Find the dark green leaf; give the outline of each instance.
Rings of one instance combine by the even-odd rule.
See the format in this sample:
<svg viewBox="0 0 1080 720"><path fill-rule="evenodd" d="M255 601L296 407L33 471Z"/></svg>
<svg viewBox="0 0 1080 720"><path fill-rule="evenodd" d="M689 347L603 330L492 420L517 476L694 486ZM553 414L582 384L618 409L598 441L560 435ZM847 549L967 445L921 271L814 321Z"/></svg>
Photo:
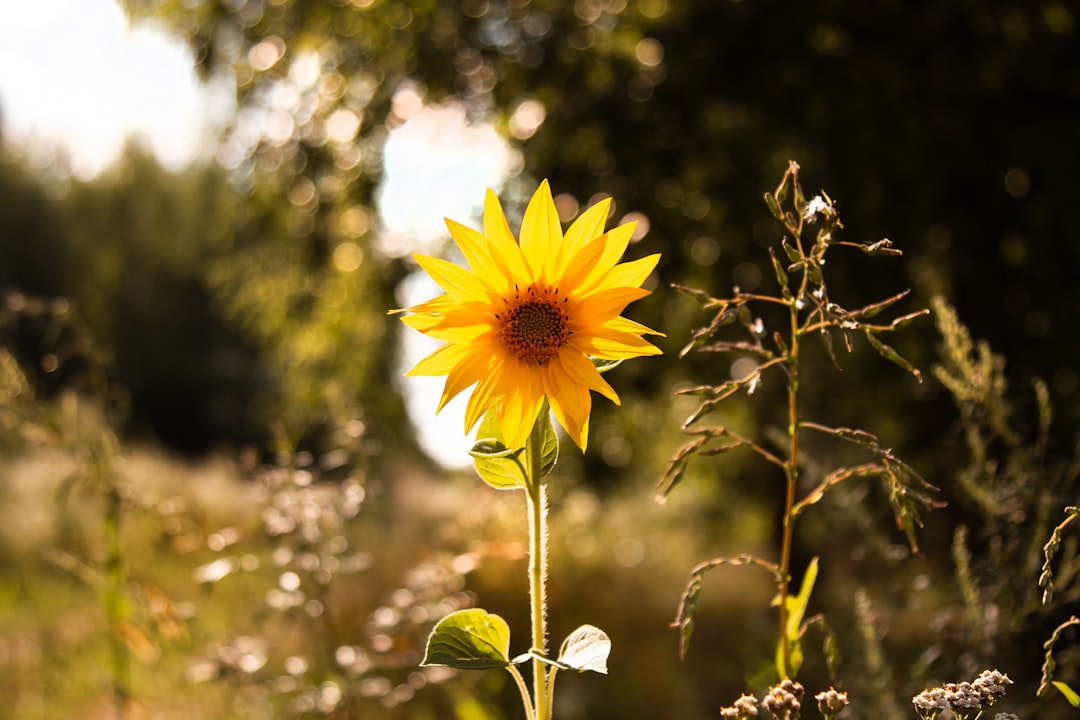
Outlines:
<svg viewBox="0 0 1080 720"><path fill-rule="evenodd" d="M774 252L770 248L770 255L775 274L778 281L782 288L787 292L789 287L789 282L787 274L781 266Z"/></svg>
<svg viewBox="0 0 1080 720"><path fill-rule="evenodd" d="M773 194L766 192L764 196L765 201L772 215L779 220L783 218L783 213L777 198L773 196ZM784 191L784 187L778 188L779 191Z"/></svg>
<svg viewBox="0 0 1080 720"><path fill-rule="evenodd" d="M785 236L782 240L781 246L788 258L793 265L801 264L804 259L798 249L789 243L787 238Z"/></svg>
<svg viewBox="0 0 1080 720"><path fill-rule="evenodd" d="M893 348L880 341L873 332L867 331L865 334L870 343L881 356L891 361L909 372L921 383L922 379L921 372L917 369L908 361L904 358Z"/></svg>

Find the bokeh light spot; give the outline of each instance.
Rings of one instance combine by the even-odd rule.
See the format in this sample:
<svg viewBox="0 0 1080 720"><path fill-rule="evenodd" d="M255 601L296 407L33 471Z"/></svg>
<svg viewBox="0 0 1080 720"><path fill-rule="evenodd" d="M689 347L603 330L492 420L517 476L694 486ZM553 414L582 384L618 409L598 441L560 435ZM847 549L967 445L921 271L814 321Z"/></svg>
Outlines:
<svg viewBox="0 0 1080 720"><path fill-rule="evenodd" d="M684 215L691 220L701 220L707 216L711 208L711 203L705 194L697 190L693 190L685 194L681 201L681 208Z"/></svg>
<svg viewBox="0 0 1080 720"><path fill-rule="evenodd" d="M574 219L577 215L580 209L580 205L574 196L568 193L561 193L552 198L561 222L566 223Z"/></svg>
<svg viewBox="0 0 1080 720"><path fill-rule="evenodd" d="M692 243L690 249L690 253L693 260L700 265L705 266L709 266L715 263L719 257L720 251L719 244L714 238L706 236L702 236L695 239Z"/></svg>
<svg viewBox="0 0 1080 720"><path fill-rule="evenodd" d="M316 188L313 182L309 179L305 177L299 177L289 190L288 195L289 202L298 207L306 206L314 200L316 195Z"/></svg>
<svg viewBox="0 0 1080 720"><path fill-rule="evenodd" d="M397 90L392 97L392 111L395 117L403 121L408 120L420 112L423 107L423 96L419 89L411 83L407 83Z"/></svg>
<svg viewBox="0 0 1080 720"><path fill-rule="evenodd" d="M668 4L667 0L639 0L638 5L638 10L641 15L650 19L658 19L668 12Z"/></svg>
<svg viewBox="0 0 1080 720"><path fill-rule="evenodd" d="M286 44L279 36L269 36L251 48L248 53L248 62L255 71L265 71L271 68L279 62L285 54Z"/></svg>
<svg viewBox="0 0 1080 720"><path fill-rule="evenodd" d="M635 50L635 56L640 63L648 67L654 67L658 65L662 62L664 55L664 49L662 44L657 40L650 38L645 38L638 43Z"/></svg>
<svg viewBox="0 0 1080 720"><path fill-rule="evenodd" d="M343 242L336 247L333 252L333 262L336 269L340 272L346 273L353 272L361 266L364 258L364 254L360 246L353 242Z"/></svg>
<svg viewBox="0 0 1080 720"><path fill-rule="evenodd" d="M636 211L632 211L623 216L618 223L620 225L631 223L636 223L634 230L631 236L631 242L636 242L644 238L652 227L648 216L641 212Z"/></svg>
<svg viewBox="0 0 1080 720"><path fill-rule="evenodd" d="M366 208L362 206L354 206L343 212L339 221L339 228L342 233L352 237L360 237L367 233L370 227L370 215Z"/></svg>
<svg viewBox="0 0 1080 720"><path fill-rule="evenodd" d="M1021 198L1027 195L1030 190L1031 183L1029 174L1024 170L1020 168L1012 168L1004 175L1004 186L1007 193L1014 198Z"/></svg>
<svg viewBox="0 0 1080 720"><path fill-rule="evenodd" d="M1044 21L1052 32L1059 35L1065 35L1072 32L1074 25L1074 17L1065 5L1058 3L1046 5L1043 10Z"/></svg>
<svg viewBox="0 0 1080 720"><path fill-rule="evenodd" d="M360 118L353 111L343 108L339 108L328 117L326 123L326 129L329 140L342 143L350 141L356 136L360 126Z"/></svg>
<svg viewBox="0 0 1080 720"><path fill-rule="evenodd" d="M521 140L525 140L533 136L546 119L546 110L543 104L534 99L526 99L517 106L512 114L508 123L508 129L512 137Z"/></svg>
<svg viewBox="0 0 1080 720"><path fill-rule="evenodd" d="M748 262L742 262L737 265L733 271L733 280L736 287L745 292L752 292L758 287L762 279L762 275L761 270L756 263Z"/></svg>

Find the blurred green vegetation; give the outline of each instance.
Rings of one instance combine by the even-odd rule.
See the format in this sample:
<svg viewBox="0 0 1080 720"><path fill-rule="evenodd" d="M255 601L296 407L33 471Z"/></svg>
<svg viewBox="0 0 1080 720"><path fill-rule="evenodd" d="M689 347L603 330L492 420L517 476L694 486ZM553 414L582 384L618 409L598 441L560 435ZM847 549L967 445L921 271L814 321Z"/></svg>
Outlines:
<svg viewBox="0 0 1080 720"><path fill-rule="evenodd" d="M1061 698L1033 699L1042 646L1071 600L1065 570L1053 606L1038 607L1039 543L1075 502L1080 345L1076 335L1080 233L1072 157L1080 99L1077 9L1063 2L827 2L623 0L327 0L123 0L131 17L162 25L188 41L201 75L235 86L239 109L224 127L215 163L170 173L134 145L114 168L90 182L58 177L27 166L10 147L0 159L0 338L17 372L5 380L3 508L10 517L1 547L4 687L18 718L89 717L108 701L109 629L97 594L50 553L101 565L108 487L158 498L124 505L132 620L142 621L151 652L131 665L135 697L162 717L264 716L330 679L353 692L340 717L512 717L512 687L495 688L499 706L476 710L495 680L471 675L417 690L400 708L387 698L408 679L425 618L393 638L402 655L376 650L374 619L415 567L476 555L464 586L518 628L525 627L517 527L503 512L507 502L466 477L445 477L421 457L397 390L399 323L385 315L412 263L380 250L376 194L397 91L416 87L429 104L457 98L475 120L493 122L522 153L525 171L502 188L508 207L519 206L544 176L572 215L599 192L614 196L616 221L633 211L649 229L632 254L664 253L652 296L635 305L634 318L667 332L664 358L625 364L610 375L624 406L596 403L590 454L563 453L554 518L553 632L602 618L615 644L609 678L565 679L566 717L715 717L772 648L767 584L735 568L707 584L690 659L680 664L669 623L688 568L711 555L775 548L773 523L781 487L740 456L696 464L668 506L654 507L650 497L691 407L672 397L675 388L728 377L726 362L675 355L704 314L667 286L674 281L718 295L770 283L763 252L781 232L760 200L794 157L809 193L821 185L836 199L853 240L893 239L903 259L843 258L829 269L830 291L854 307L912 286L907 312L943 295L972 334L998 353L992 394L966 397L927 372L936 364L971 387L977 378L956 352L939 354L945 329L918 323L896 337L897 347L928 375L921 386L872 354L841 355L838 372L819 349L809 347L802 402L827 411L833 424L871 429L940 489L948 508L928 515L917 558L909 556L881 498L839 493L805 521L808 548L796 548L795 567L825 554L816 600L839 629L845 662L840 681L883 717L932 680L957 680L994 665L1017 679L1015 707L1066 718ZM279 540L251 512L271 469L303 470L344 449L369 498L348 525L349 545L372 553L373 569L335 583L348 608L333 614L346 643L378 659L355 678L323 656L299 679L284 668L292 639L306 658L335 651L318 619L286 608L278 625L266 622L265 600L284 570L267 561ZM105 417L83 427L118 435L120 465L135 461L148 440L189 455L231 458L226 468L165 464L72 494L49 495L91 442L87 434L26 431L54 427L74 397ZM183 677L197 656L228 656L238 636L269 641L267 670L193 684ZM259 567L200 586L192 574L221 555L206 543L233 526ZM727 409L730 423L764 429L784 422L781 388L766 386ZM183 639L154 636L145 589L154 586L186 612ZM889 675L868 678L855 597L864 588ZM1065 638L1059 645L1061 677L1076 684L1077 656ZM821 657L808 652L807 683L829 681ZM1043 377L1046 397L1026 390Z"/></svg>

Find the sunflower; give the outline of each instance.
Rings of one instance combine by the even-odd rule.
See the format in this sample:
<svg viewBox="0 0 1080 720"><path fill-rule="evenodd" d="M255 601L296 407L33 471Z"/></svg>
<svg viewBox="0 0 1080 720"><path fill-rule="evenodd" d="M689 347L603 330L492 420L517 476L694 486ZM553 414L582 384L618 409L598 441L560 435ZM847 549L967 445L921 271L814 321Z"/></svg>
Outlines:
<svg viewBox="0 0 1080 720"><path fill-rule="evenodd" d="M593 390L619 405L619 397L601 375L592 359L614 361L662 352L641 336L662 334L619 315L629 303L650 294L640 287L658 263L659 254L618 264L633 234L634 222L603 232L611 201L606 199L590 207L564 233L546 179L532 196L521 223L520 244L514 239L496 194L486 191L482 233L446 219L448 229L469 265L468 269L438 258L414 254L414 258L446 294L404 310L406 325L446 343L421 361L407 375L447 376L438 411L465 389L475 386L466 406L465 433L493 408L507 448L522 448L546 400L560 425L584 452L586 445Z"/></svg>

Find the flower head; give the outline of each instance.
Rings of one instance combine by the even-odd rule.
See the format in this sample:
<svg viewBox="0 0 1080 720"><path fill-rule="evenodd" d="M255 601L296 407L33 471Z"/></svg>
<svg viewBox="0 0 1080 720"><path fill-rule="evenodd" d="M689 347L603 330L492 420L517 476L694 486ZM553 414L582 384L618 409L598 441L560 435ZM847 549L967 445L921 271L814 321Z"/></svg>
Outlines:
<svg viewBox="0 0 1080 720"><path fill-rule="evenodd" d="M581 449L586 449L592 390L619 404L619 396L601 376L591 359L616 360L661 353L641 336L660 333L620 316L626 305L650 293L640 287L658 262L659 254L619 264L635 227L632 222L603 232L611 201L605 199L588 209L563 233L547 181L543 182L530 200L521 223L520 243L513 237L497 197L489 189L485 198L483 234L447 219L448 230L470 266L466 269L437 257L413 256L446 294L407 309L406 325L446 343L411 369L407 375L447 376L438 411L463 390L474 386L466 408L465 432L493 408L507 448L521 448L547 400L558 421Z"/></svg>

